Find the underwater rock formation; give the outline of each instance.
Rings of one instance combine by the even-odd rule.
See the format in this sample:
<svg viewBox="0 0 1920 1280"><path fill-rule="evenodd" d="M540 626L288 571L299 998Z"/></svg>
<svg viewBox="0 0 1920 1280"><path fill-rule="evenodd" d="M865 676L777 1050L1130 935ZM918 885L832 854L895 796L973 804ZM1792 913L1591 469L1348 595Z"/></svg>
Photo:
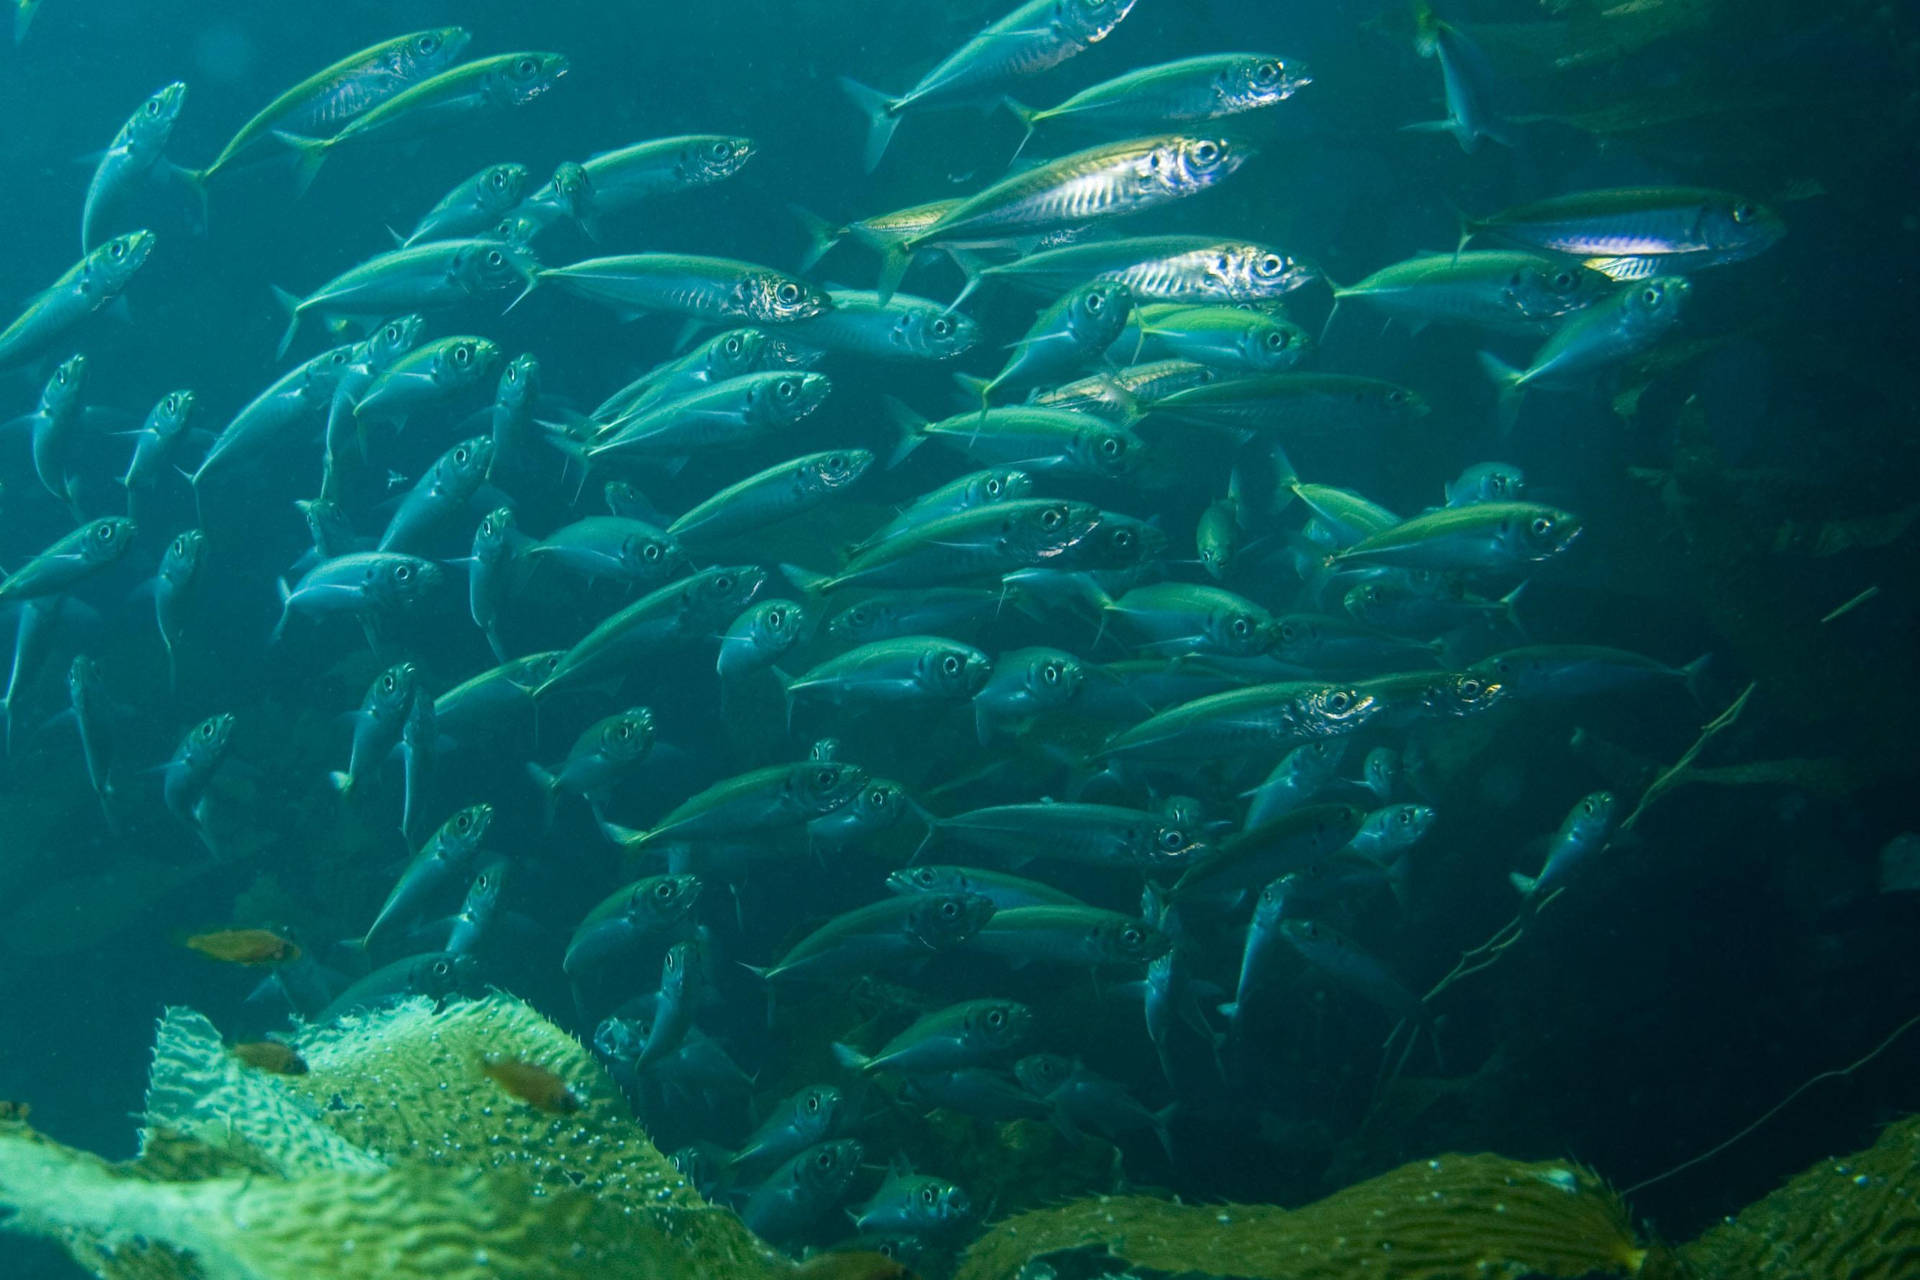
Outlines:
<svg viewBox="0 0 1920 1280"><path fill-rule="evenodd" d="M629 1117L614 1084L579 1044L514 998L498 995L437 1010L424 999L301 1034L291 1045L310 1067L306 1075L278 1076L244 1065L201 1014L170 1009L159 1026L140 1156L121 1165L43 1139L18 1118L0 1119L0 1225L57 1238L84 1268L105 1280L650 1280L872 1277L899 1273L882 1258L828 1253L797 1264L756 1239L731 1212L704 1203ZM1626 1205L1592 1172L1567 1162L1525 1163L1493 1155L1448 1155L1409 1164L1296 1210L1258 1205L1184 1205L1144 1196L1102 1196L1020 1214L989 1228L963 1255L958 1280L1012 1280L1041 1259L1250 1280L1519 1280L1520 1276L1719 1280L1779 1274L1816 1280L1899 1280L1920 1260L1920 1216L1912 1194L1920 1168L1920 1119L1892 1126L1868 1152L1822 1163L1681 1251L1637 1241ZM565 1082L568 1109L537 1109L502 1088L481 1067L508 1059Z"/></svg>

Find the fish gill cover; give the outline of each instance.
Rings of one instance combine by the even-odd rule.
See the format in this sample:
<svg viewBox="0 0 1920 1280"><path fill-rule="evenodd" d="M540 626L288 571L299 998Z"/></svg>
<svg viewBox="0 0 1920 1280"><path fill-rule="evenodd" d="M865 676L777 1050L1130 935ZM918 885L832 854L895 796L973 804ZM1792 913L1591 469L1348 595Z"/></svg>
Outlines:
<svg viewBox="0 0 1920 1280"><path fill-rule="evenodd" d="M0 869L0 1122L28 1119L72 1148L13 1132L0 1168L14 1216L119 1275L460 1271L742 1275L897 1266L931 1277L1131 1268L1244 1275L1741 1272L1772 1250L1821 1275L1857 1244L1816 1224L1871 1219L1889 1277L1906 1243L1892 1134L1845 1179L1813 1174L1682 1252L1665 1249L1914 1103L1916 670L1910 280L1915 216L1885 179L1914 169L1920 38L1912 6L1753 0L1026 0L809 0L739 7L462 4L456 26L367 6L129 7L124 0L20 1L0 83L8 246L0 275ZM137 1159L123 1152L151 1015L163 1007ZM0 1273L59 1280L73 1264L0 1238Z"/></svg>

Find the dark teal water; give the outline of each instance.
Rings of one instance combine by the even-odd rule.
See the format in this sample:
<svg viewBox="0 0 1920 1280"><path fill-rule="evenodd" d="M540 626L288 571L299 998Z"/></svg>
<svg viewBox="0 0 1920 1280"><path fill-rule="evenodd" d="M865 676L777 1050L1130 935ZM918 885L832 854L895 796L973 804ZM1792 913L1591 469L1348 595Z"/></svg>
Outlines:
<svg viewBox="0 0 1920 1280"><path fill-rule="evenodd" d="M1622 647L1675 665L1711 653L1698 704L1673 680L1591 698L1511 702L1479 718L1356 737L1344 773L1374 744L1410 753L1407 791L1440 815L1413 855L1408 902L1355 896L1323 913L1419 993L1513 913L1508 871L1538 869L1539 844L1582 794L1612 787L1626 806L1751 682L1751 703L1698 761L1712 771L1667 794L1495 966L1434 1000L1442 1051L1409 1059L1417 1086L1362 1130L1390 1016L1296 962L1226 1064L1165 1079L1133 1006L1070 967L1015 970L966 952L873 975L908 994L798 1002L773 1034L743 961L762 965L819 920L875 900L918 829L829 860L798 856L716 876L704 895L717 994L696 1020L759 1080L762 1105L807 1081L793 1066L874 1013L992 994L1033 1003L1046 1029L1030 1047L1079 1057L1153 1108L1179 1102L1171 1162L1145 1132L1120 1137L1130 1178L1189 1196L1301 1202L1404 1160L1454 1148L1581 1158L1625 1186L1713 1146L1812 1074L1856 1059L1919 1006L1912 891L1882 892L1878 853L1914 823L1913 380L1914 217L1896 175L1911 171L1919 31L1910 13L1864 6L1654 4L1644 25L1592 17L1600 6L1484 0L1447 11L1482 37L1519 140L1466 155L1447 136L1399 131L1439 112L1439 78L1398 5L1145 0L1112 36L1021 95L1043 103L1135 66L1208 51L1268 49L1312 65L1313 85L1243 123L1261 154L1219 188L1126 228L1241 236L1279 247L1343 282L1456 239L1458 209L1481 213L1572 190L1646 184L1724 187L1777 207L1789 233L1761 257L1697 274L1684 328L1646 363L1534 398L1504 437L1471 330L1394 326L1346 308L1307 368L1395 380L1434 406L1415 426L1293 446L1300 474L1415 513L1468 463L1498 458L1525 468L1531 497L1579 513L1585 532L1524 591L1529 639ZM394 33L457 20L475 32L472 54L552 48L573 62L553 93L409 147L343 148L301 200L278 163L218 183L204 234L179 187L142 189L110 228L151 227L158 247L127 293L128 316L92 316L48 354L89 356L88 402L138 417L166 389L192 386L213 430L283 370L271 284L303 291L372 253L482 163L518 159L534 172L647 137L706 131L750 135L759 151L740 177L609 220L602 248L567 228L540 244L545 262L661 248L793 267L806 245L789 203L838 219L971 192L1000 174L1020 135L1005 111L910 117L875 176L860 171L861 120L833 83L843 73L898 91L1000 10L842 0L735 6L294 5L250 14L48 0L21 46L0 51L4 315L74 262L85 165L144 96L172 78L191 86L168 156L201 165L255 108L326 60ZM402 862L399 765L352 805L325 784L346 761L349 713L381 664L410 657L438 692L493 664L457 584L433 610L390 633L378 661L351 622L297 620L274 646L275 582L309 545L294 499L313 495L320 455L302 439L193 499L171 476L146 496L134 553L74 593L99 619L62 635L14 698L14 746L0 769L0 1098L27 1101L45 1132L113 1156L130 1156L152 1018L170 1003L199 1007L238 1040L283 1029L285 1014L247 998L258 976L202 960L179 940L206 928L275 925L342 970L333 941L363 933ZM623 872L577 799L548 827L523 765L555 761L585 724L621 705L651 705L662 745L609 813L636 828L721 776L800 756L826 734L939 813L1072 793L1086 731L1041 729L980 748L965 710L802 713L791 731L765 682L721 705L706 645L562 705L538 727L447 752L434 779L428 825L477 800L496 807L494 846L521 867L485 976L589 1036L557 965L568 933ZM1787 1112L1732 1153L1634 1199L1656 1229L1683 1237L1912 1105L1916 1048L1904 1043ZM624 323L549 286L506 315L479 305L432 318L428 334L475 333L539 358L552 411L581 410L674 349L677 319ZM668 515L764 465L813 448L892 448L884 395L938 416L963 407L950 371L831 359L832 399L794 438L635 480ZM1174 487L1043 481L1041 491L1156 521L1168 538L1165 575L1194 583L1193 526L1238 459L1226 441L1184 436ZM930 448L867 477L849 504L731 553L732 562L832 564L836 549L968 465ZM218 865L162 804L155 774L191 723L227 710L238 724L222 791L240 852ZM206 596L171 693L150 599L139 592L170 535L200 522L213 548ZM63 709L67 663L92 655L116 701L120 823L106 826ZM0 433L0 565L13 570L75 524L34 476L24 427ZM388 519L380 470L412 480L459 436L484 394L380 436L349 511L363 535ZM1190 793L1225 825L1279 751L1125 785L1128 804ZM568 645L625 598L605 589L530 602L510 629L515 653ZM1042 642L1103 662L1125 654L1079 621L1008 614L965 637L991 655ZM531 533L598 510L597 479L575 510L556 455L500 482ZM663 1147L740 1140L750 1121L740 1100L644 1113ZM1246 904L1196 932L1197 972L1231 991ZM1104 907L1137 912L1140 875L1037 868ZM1277 612L1312 609L1279 558L1226 584ZM970 307L996 346L1024 332L1034 299L991 291ZM30 412L50 359L0 374L0 418ZM869 287L873 257L842 247L813 274L828 286ZM45 1248L0 1241L8 1275L70 1274ZM125 439L88 436L79 468L108 475L125 465ZM1318 335L1329 301L1321 284L1288 299L1294 321ZM961 279L941 264L914 274L912 290L945 300ZM478 502L431 550L451 564L485 508ZM1446 651L1463 663L1519 639L1476 633ZM932 799L946 783L1012 760L985 783ZM118 512L111 488L89 487L83 515ZM637 965L615 983L632 997L656 984ZM989 348L958 365L990 377L1001 357ZM1876 585L1878 594L1827 624L1828 611Z"/></svg>

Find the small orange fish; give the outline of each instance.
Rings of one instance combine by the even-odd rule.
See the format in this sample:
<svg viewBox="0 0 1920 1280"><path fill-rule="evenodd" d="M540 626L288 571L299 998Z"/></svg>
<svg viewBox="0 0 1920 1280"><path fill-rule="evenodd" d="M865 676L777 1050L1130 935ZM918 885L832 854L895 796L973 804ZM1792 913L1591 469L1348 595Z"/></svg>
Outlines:
<svg viewBox="0 0 1920 1280"><path fill-rule="evenodd" d="M308 1073L308 1065L295 1049L279 1041L263 1040L232 1045L230 1052L243 1063L260 1070L281 1075L304 1075Z"/></svg>
<svg viewBox="0 0 1920 1280"><path fill-rule="evenodd" d="M217 960L249 967L289 963L301 957L300 948L293 942L269 930L259 929L236 929L197 934L185 939L184 946Z"/></svg>
<svg viewBox="0 0 1920 1280"><path fill-rule="evenodd" d="M26 1122L31 1112L29 1103L0 1100L0 1122Z"/></svg>
<svg viewBox="0 0 1920 1280"><path fill-rule="evenodd" d="M564 1114L579 1110L582 1104L580 1097L555 1074L547 1069L520 1060L483 1058L479 1068L506 1092L537 1109L551 1113Z"/></svg>

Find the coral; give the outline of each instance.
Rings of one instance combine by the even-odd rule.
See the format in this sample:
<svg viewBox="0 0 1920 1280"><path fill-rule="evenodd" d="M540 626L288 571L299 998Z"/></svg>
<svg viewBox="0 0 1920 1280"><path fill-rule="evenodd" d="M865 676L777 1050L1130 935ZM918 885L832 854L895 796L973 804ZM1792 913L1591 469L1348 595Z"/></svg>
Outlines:
<svg viewBox="0 0 1920 1280"><path fill-rule="evenodd" d="M1255 1205L1186 1206L1144 1197L1102 1197L1016 1216L996 1226L967 1250L957 1280L1011 1280L1035 1256L1082 1250L1102 1252L1129 1266L1185 1274L1228 1275L1260 1280L1446 1280L1456 1277L1514 1280L1524 1277L1655 1277L1670 1274L1666 1255L1637 1245L1624 1205L1590 1172L1566 1163L1527 1164L1489 1155L1452 1155L1410 1164L1297 1210Z"/></svg>
<svg viewBox="0 0 1920 1280"><path fill-rule="evenodd" d="M1920 1117L1891 1124L1873 1147L1845 1158L1824 1160L1682 1249L1682 1256L1702 1280L1905 1280L1920 1272Z"/></svg>

